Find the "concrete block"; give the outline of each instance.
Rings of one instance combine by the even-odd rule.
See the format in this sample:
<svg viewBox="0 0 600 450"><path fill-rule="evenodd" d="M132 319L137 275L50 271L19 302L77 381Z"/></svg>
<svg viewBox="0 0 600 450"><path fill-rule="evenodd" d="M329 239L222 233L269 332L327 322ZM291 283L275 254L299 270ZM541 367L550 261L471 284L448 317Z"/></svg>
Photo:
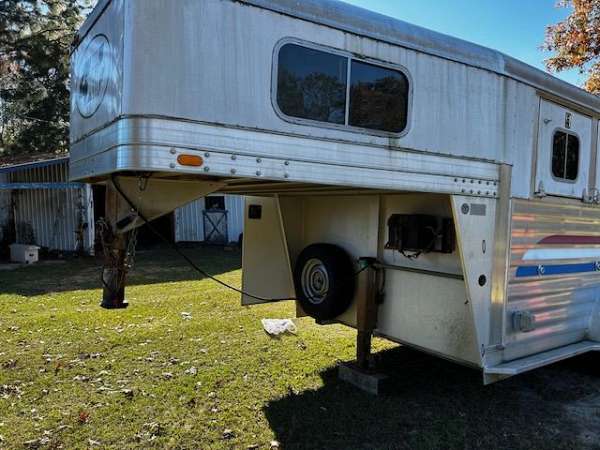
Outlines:
<svg viewBox="0 0 600 450"><path fill-rule="evenodd" d="M366 371L360 368L353 362L351 363L342 363L338 368L338 377L342 380L347 382L370 394L377 396L382 394L385 382L389 378L385 375L371 371Z"/></svg>

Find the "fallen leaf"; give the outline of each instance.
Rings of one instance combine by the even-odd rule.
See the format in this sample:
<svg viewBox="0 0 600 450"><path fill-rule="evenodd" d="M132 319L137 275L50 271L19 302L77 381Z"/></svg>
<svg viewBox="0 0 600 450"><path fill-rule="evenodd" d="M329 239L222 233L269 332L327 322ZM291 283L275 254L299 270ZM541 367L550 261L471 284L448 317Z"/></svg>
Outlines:
<svg viewBox="0 0 600 450"><path fill-rule="evenodd" d="M80 424L84 424L88 423L90 419L90 415L88 412L84 411L80 411L78 415L78 421Z"/></svg>

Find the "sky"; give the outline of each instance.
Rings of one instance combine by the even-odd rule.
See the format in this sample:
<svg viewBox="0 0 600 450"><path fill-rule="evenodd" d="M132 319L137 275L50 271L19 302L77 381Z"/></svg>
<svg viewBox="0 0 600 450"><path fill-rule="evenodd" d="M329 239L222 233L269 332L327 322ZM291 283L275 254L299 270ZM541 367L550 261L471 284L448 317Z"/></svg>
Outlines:
<svg viewBox="0 0 600 450"><path fill-rule="evenodd" d="M546 26L560 21L568 15L569 9L555 7L558 0L343 0L346 2L390 16L433 30L495 49L544 70L544 60L550 55L540 49L544 41ZM580 85L584 80L577 70L553 74L566 81Z"/></svg>

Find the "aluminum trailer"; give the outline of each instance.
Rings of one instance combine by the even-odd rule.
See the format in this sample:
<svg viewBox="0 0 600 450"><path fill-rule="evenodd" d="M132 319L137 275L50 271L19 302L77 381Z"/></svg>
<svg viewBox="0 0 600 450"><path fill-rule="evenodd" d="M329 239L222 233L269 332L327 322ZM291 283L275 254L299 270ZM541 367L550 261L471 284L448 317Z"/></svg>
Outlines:
<svg viewBox="0 0 600 450"><path fill-rule="evenodd" d="M600 99L502 53L332 0L179 0L176 7L171 0L101 0L80 30L72 56L71 179L108 185L122 190L129 202L114 192L108 198L113 256L105 270L105 305L121 305L129 230L148 220L212 191L247 195L243 253L243 304L296 297L299 314L310 314L321 323L338 322L357 328L359 361L364 365L373 333L482 370L486 384L575 355L600 348L600 232L598 134Z"/></svg>

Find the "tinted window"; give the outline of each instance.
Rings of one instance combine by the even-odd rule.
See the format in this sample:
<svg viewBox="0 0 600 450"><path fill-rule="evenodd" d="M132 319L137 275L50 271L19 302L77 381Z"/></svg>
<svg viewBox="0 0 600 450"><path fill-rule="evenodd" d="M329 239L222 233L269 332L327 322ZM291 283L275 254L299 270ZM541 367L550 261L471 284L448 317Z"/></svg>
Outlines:
<svg viewBox="0 0 600 450"><path fill-rule="evenodd" d="M347 73L348 58L292 44L285 44L279 53L277 100L279 107L283 113L289 116L337 124L345 124Z"/></svg>
<svg viewBox="0 0 600 450"><path fill-rule="evenodd" d="M561 131L556 131L553 140L552 165L552 172L554 177L571 181L576 180L578 175L579 149L579 140L577 136Z"/></svg>
<svg viewBox="0 0 600 450"><path fill-rule="evenodd" d="M359 127L391 132L400 132L405 129L407 122L408 96L408 81L405 75L397 71L352 60L351 73L351 87L350 102L349 125Z"/></svg>

